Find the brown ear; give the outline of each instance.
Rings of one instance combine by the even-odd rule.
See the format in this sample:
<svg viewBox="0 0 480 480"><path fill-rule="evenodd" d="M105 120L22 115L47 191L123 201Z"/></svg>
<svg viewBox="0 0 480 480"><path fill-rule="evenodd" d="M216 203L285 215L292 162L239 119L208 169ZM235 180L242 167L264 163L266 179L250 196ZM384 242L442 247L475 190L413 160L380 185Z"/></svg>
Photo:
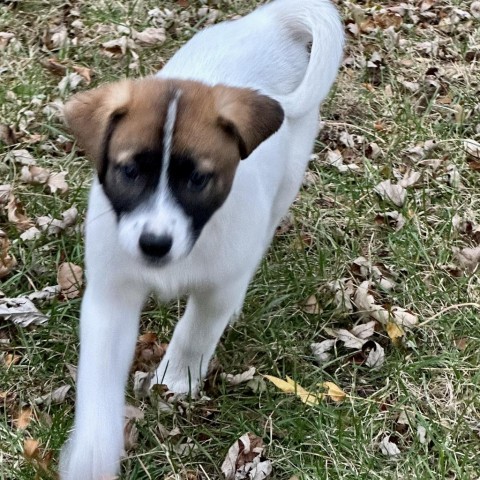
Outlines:
<svg viewBox="0 0 480 480"><path fill-rule="evenodd" d="M117 83L110 84L88 91L76 94L67 102L64 108L64 113L66 124L72 131L80 146L85 149L86 153L96 164L97 168L101 168L104 146L108 131L115 119L126 111L131 95L131 81L125 80Z"/></svg>
<svg viewBox="0 0 480 480"><path fill-rule="evenodd" d="M217 110L219 114L218 123L221 128L237 140L241 159L245 159L264 141L277 131L282 125L284 118L284 112L280 104L268 96L262 95L253 90L221 86L215 86L214 93Z"/></svg>

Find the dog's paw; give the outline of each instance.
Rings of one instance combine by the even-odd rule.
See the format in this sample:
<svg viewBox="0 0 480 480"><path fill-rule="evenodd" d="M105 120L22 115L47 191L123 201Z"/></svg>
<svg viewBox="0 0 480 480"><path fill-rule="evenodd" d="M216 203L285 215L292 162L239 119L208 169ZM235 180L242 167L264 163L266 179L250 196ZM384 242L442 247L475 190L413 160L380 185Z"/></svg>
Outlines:
<svg viewBox="0 0 480 480"><path fill-rule="evenodd" d="M171 362L166 365L162 362L153 375L150 381L150 389L155 385L166 385L169 391L179 396L187 396L196 397L200 389L201 383L200 375L192 375L189 373L193 370L186 366L179 366L178 364L174 367Z"/></svg>
<svg viewBox="0 0 480 480"><path fill-rule="evenodd" d="M119 469L120 457L123 448L121 443L118 438L111 438L112 442L108 443L102 442L98 438L92 441L85 438L75 438L75 434L65 445L61 451L59 470L61 480L114 480Z"/></svg>

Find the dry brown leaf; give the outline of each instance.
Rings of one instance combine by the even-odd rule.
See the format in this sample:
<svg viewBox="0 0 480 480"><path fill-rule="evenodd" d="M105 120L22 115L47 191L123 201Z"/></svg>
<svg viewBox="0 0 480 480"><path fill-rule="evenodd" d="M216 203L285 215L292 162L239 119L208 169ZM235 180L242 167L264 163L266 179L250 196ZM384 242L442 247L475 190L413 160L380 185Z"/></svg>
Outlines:
<svg viewBox="0 0 480 480"><path fill-rule="evenodd" d="M18 230L23 231L27 230L33 226L32 220L27 216L21 203L16 198L13 194L11 194L7 205L7 213L9 222L13 223L18 229Z"/></svg>
<svg viewBox="0 0 480 480"><path fill-rule="evenodd" d="M48 316L40 312L35 306L31 300L26 297L19 297L17 298L0 298L0 319L5 320L9 320L22 327L27 327L30 325L41 325L48 321Z"/></svg>
<svg viewBox="0 0 480 480"><path fill-rule="evenodd" d="M92 82L91 81L93 74L93 70L87 67L79 66L75 65L71 68L73 68L74 72L81 76L85 81L85 84L88 85Z"/></svg>
<svg viewBox="0 0 480 480"><path fill-rule="evenodd" d="M18 149L11 151L11 155L12 155L15 162L21 165L27 165L27 166L36 164L36 160L34 158L30 153L30 152L24 149Z"/></svg>
<svg viewBox="0 0 480 480"><path fill-rule="evenodd" d="M7 237L4 231L0 229L0 279L6 277L15 267L17 263L15 257L9 254L10 242Z"/></svg>
<svg viewBox="0 0 480 480"><path fill-rule="evenodd" d="M80 294L83 283L83 270L81 267L70 262L65 262L60 264L57 273L57 280L61 290L62 295L67 299L77 298Z"/></svg>
<svg viewBox="0 0 480 480"><path fill-rule="evenodd" d="M401 230L405 224L405 220L404 216L400 213L396 211L392 211L388 212L383 213L385 214L380 214L375 217L375 222L378 224L386 224L393 228L397 231Z"/></svg>
<svg viewBox="0 0 480 480"><path fill-rule="evenodd" d="M35 227L31 227L19 236L24 241L34 240L40 237L42 235L41 234L40 230Z"/></svg>
<svg viewBox="0 0 480 480"><path fill-rule="evenodd" d="M15 38L15 34L8 32L0 32L0 51L1 51L5 50L9 43Z"/></svg>
<svg viewBox="0 0 480 480"><path fill-rule="evenodd" d="M314 343L310 346L313 354L318 362L321 363L329 361L332 356L332 354L328 352L332 349L336 342L336 339L328 339L318 343Z"/></svg>
<svg viewBox="0 0 480 480"><path fill-rule="evenodd" d="M3 206L7 204L9 200L13 190L11 185L9 184L3 184L5 185L0 185L0 206Z"/></svg>
<svg viewBox="0 0 480 480"><path fill-rule="evenodd" d="M341 311L352 312L353 308L352 298L355 291L354 285L352 279L344 278L334 282L330 282L328 285L330 289L335 295L334 299L336 307Z"/></svg>
<svg viewBox="0 0 480 480"><path fill-rule="evenodd" d="M138 371L149 372L159 364L167 349L168 344L158 342L157 335L153 332L147 332L138 338L135 350L134 359L132 366L132 371L134 372Z"/></svg>
<svg viewBox="0 0 480 480"><path fill-rule="evenodd" d="M304 312L310 314L317 314L321 313L321 309L317 299L315 295L311 295L302 305L301 307Z"/></svg>
<svg viewBox="0 0 480 480"><path fill-rule="evenodd" d="M40 397L37 397L34 401L36 405L44 404L48 406L52 404L59 404L64 402L67 394L71 387L70 385L64 385L59 387L51 392Z"/></svg>
<svg viewBox="0 0 480 480"><path fill-rule="evenodd" d="M248 382L254 378L256 371L255 367L250 367L248 370L242 373L234 375L232 374L227 374L222 372L220 375L229 385L234 386L244 383Z"/></svg>
<svg viewBox="0 0 480 480"><path fill-rule="evenodd" d="M261 438L252 433L248 432L240 437L230 448L224 461L221 467L222 472L226 480L262 480L268 477L272 470L271 461L263 459L264 444Z"/></svg>
<svg viewBox="0 0 480 480"><path fill-rule="evenodd" d="M144 413L138 408L128 404L125 407L125 411L124 418L125 416L124 429L124 447L127 452L134 449L138 442L138 430L136 426L136 421L144 419Z"/></svg>
<svg viewBox="0 0 480 480"><path fill-rule="evenodd" d="M60 62L57 58L50 58L48 59L40 59L40 64L50 72L55 75L62 76L64 76L67 72L67 67Z"/></svg>
<svg viewBox="0 0 480 480"><path fill-rule="evenodd" d="M407 193L405 189L400 185L392 184L390 180L386 180L377 185L373 190L380 195L383 199L391 202L395 205L399 207L403 206L405 202Z"/></svg>
<svg viewBox="0 0 480 480"><path fill-rule="evenodd" d="M480 246L475 247L467 247L462 249L454 248L454 256L461 268L465 269L470 274L474 273L477 269L479 265L480 261Z"/></svg>
<svg viewBox="0 0 480 480"><path fill-rule="evenodd" d="M110 57L115 58L125 56L128 50L132 51L136 49L137 46L133 40L124 36L105 42L102 45L103 49L103 53Z"/></svg>
<svg viewBox="0 0 480 480"><path fill-rule="evenodd" d="M28 166L23 166L21 170L21 181L29 184L40 185L45 184L49 178L50 174L50 171L44 168L34 165Z"/></svg>
<svg viewBox="0 0 480 480"><path fill-rule="evenodd" d="M133 39L138 42L139 45L144 46L158 46L164 43L166 39L165 28L158 28L150 27L140 32L134 30L132 33Z"/></svg>
<svg viewBox="0 0 480 480"><path fill-rule="evenodd" d="M69 187L65 180L67 172L61 172L55 173L50 175L47 182L47 185L51 193L54 193L58 191L63 194L67 192Z"/></svg>
<svg viewBox="0 0 480 480"><path fill-rule="evenodd" d="M28 406L21 409L18 415L14 420L13 422L17 429L19 429L23 430L27 428L31 422L33 418L33 411L32 407Z"/></svg>
<svg viewBox="0 0 480 480"><path fill-rule="evenodd" d="M9 126L5 124L0 124L0 142L2 142L6 145L11 145L17 143L17 140L16 135L13 129Z"/></svg>
<svg viewBox="0 0 480 480"><path fill-rule="evenodd" d="M2 360L6 367L9 368L10 366L18 364L22 357L20 355L12 354L7 354Z"/></svg>
<svg viewBox="0 0 480 480"><path fill-rule="evenodd" d="M382 346L375 342L371 341L372 345L373 344L369 350L367 358L365 362L365 365L373 369L378 369L384 364L385 360L385 352Z"/></svg>

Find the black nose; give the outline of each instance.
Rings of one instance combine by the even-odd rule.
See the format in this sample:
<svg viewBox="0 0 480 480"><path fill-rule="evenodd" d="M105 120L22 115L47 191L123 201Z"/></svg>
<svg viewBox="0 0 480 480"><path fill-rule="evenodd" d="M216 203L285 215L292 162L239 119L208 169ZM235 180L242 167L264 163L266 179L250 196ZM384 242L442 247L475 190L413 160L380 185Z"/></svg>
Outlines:
<svg viewBox="0 0 480 480"><path fill-rule="evenodd" d="M147 232L143 232L140 237L139 241L139 245L143 253L148 256L153 257L160 258L166 255L170 250L172 246L172 238L167 235L156 235L152 233Z"/></svg>

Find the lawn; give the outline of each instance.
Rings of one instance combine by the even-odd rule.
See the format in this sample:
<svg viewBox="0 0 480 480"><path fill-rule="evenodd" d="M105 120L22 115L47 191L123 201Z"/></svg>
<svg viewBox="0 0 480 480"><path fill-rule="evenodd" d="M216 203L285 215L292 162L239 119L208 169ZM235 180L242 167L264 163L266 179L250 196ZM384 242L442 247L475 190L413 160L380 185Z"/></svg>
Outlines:
<svg viewBox="0 0 480 480"><path fill-rule="evenodd" d="M127 425L128 449L122 465L122 479L220 479L222 464L230 446L247 431L263 440L265 460L272 463L271 479L480 479L480 193L480 1L353 2L338 0L347 35L345 58L338 80L322 110L322 126L302 189L249 289L242 317L224 334L201 399L172 402L162 390L150 398L138 398L133 389L135 370L149 370L159 358L184 305L183 301L165 306L150 300L142 317L139 346L126 397L138 418ZM72 93L110 81L155 73L192 34L209 24L247 13L260 1L214 1L20 0L0 4L0 310L10 300L59 284L58 268L67 262L83 267L82 225L93 168L74 144L61 119L61 105ZM33 301L48 318L43 324L23 326L0 312L0 479L55 478L59 451L73 422L76 363L78 359L78 320L82 290L61 288L45 299ZM284 393L263 376L291 378L309 392L327 394L317 401L304 403L298 395ZM240 374L253 366L256 372L253 381L231 385L224 374ZM367 338L346 339L352 329L372 321ZM319 359L310 345L338 338ZM330 395L323 382L333 382L345 394Z"/></svg>

